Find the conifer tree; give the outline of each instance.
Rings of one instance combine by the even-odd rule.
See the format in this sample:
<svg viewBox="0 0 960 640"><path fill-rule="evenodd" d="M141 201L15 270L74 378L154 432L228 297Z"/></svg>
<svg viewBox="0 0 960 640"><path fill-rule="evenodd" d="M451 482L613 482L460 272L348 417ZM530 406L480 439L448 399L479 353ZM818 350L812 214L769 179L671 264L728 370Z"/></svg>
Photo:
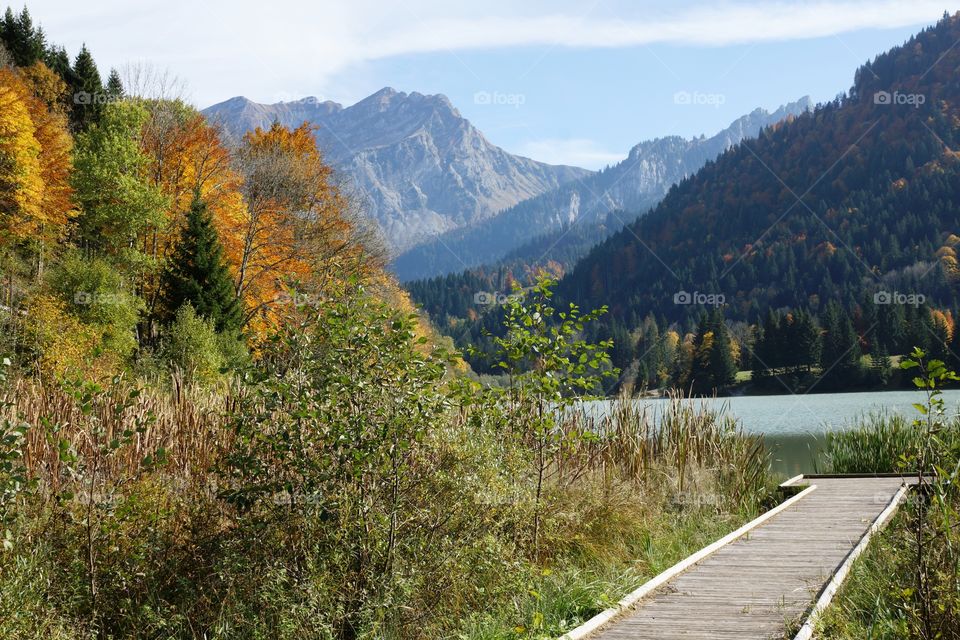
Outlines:
<svg viewBox="0 0 960 640"><path fill-rule="evenodd" d="M187 223L182 232L180 241L170 261L164 280L164 290L165 306L171 317L186 303L190 303L197 314L212 321L218 332L235 332L242 327L242 309L236 294L232 278L225 263L222 246L206 205L199 196L195 196L187 217Z"/></svg>
<svg viewBox="0 0 960 640"><path fill-rule="evenodd" d="M820 362L823 348L820 330L810 313L802 311L797 314L795 337L797 345L798 358L797 365L807 372L814 366Z"/></svg>
<svg viewBox="0 0 960 640"><path fill-rule="evenodd" d="M837 303L831 303L827 309L824 320L826 332L824 338L821 365L823 372L822 383L825 388L837 388L855 386L862 380L861 352L859 337L856 333L849 315Z"/></svg>
<svg viewBox="0 0 960 640"><path fill-rule="evenodd" d="M106 93L111 100L115 100L122 99L125 94L123 84L118 71L112 67L106 85Z"/></svg>
<svg viewBox="0 0 960 640"><path fill-rule="evenodd" d="M737 367L733 355L730 337L722 310L717 306L710 315L709 327L713 334L713 342L709 358L709 378L713 389L720 389L732 385L736 379Z"/></svg>
<svg viewBox="0 0 960 640"><path fill-rule="evenodd" d="M44 57L46 49L45 37L42 28L34 28L32 19L26 7L16 16L8 6L3 19L0 23L0 39L12 57L15 64L22 67L31 65Z"/></svg>
<svg viewBox="0 0 960 640"><path fill-rule="evenodd" d="M48 67L60 76L67 85L71 89L77 85L78 81L74 73L69 56L65 48L58 46L53 46L46 51L45 58L45 62Z"/></svg>
<svg viewBox="0 0 960 640"><path fill-rule="evenodd" d="M86 45L83 45L73 64L74 83L71 87L73 97L72 122L77 130L85 130L91 125L99 121L103 108L105 93L101 77L94 60Z"/></svg>
<svg viewBox="0 0 960 640"><path fill-rule="evenodd" d="M716 307L709 315L702 314L693 343L694 355L691 365L690 378L695 393L708 394L732 385L735 381L737 370L732 351L729 333L721 309Z"/></svg>

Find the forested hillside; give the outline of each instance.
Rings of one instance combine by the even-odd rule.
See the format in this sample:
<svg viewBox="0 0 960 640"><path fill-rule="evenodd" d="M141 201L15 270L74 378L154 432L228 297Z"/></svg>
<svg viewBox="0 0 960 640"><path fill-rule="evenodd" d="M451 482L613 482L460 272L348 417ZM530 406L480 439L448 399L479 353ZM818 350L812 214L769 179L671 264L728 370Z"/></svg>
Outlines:
<svg viewBox="0 0 960 640"><path fill-rule="evenodd" d="M595 248L561 284L562 293L577 301L609 300L612 316L634 325L647 313L679 320L700 313L696 305L674 305L674 294L681 291L723 294L729 318L756 320L767 307L821 307L830 299L852 308L864 290L894 289L925 294L929 301L951 306L955 303L956 260L953 246L960 229L958 165L956 155L959 88L956 71L960 55L952 46L960 34L956 17L946 19L858 70L849 94L798 118L767 129L758 140L740 144L673 189L655 211Z"/></svg>
<svg viewBox="0 0 960 640"><path fill-rule="evenodd" d="M791 121L770 127L756 140L741 143L673 189L653 212L595 247L560 283L560 295L585 305L601 299L611 305L606 331L625 338L618 365L636 367L638 379L650 384L698 384L705 390L733 384L732 373L707 373L716 350L732 352L740 369L753 369L755 382L778 372L832 371L820 388L856 387L889 379L887 355L907 352L914 343L945 358L956 338L953 329L958 289L956 246L960 241L960 167L956 154L960 92L956 72L960 55L953 47L960 34L960 19L946 15L942 21L860 68L849 93ZM802 357L794 339L772 340L769 336L782 324L791 327L800 320L813 326ZM733 334L730 340L715 341L704 313L723 313ZM872 378L865 370L861 355L871 355Z"/></svg>
<svg viewBox="0 0 960 640"><path fill-rule="evenodd" d="M338 189L308 126L288 129L278 125L250 132L235 148L228 148L204 117L180 99L126 95L120 74L114 69L104 84L90 52L84 47L71 64L64 49L50 45L25 10L18 15L8 11L0 27L4 56L0 77L0 263L3 276L0 349L22 366L35 366L48 375L110 375L128 368L176 368L202 376L216 376L223 365L237 365L298 300L318 300L353 276L377 284L387 295L399 300L365 238L361 224Z"/></svg>
<svg viewBox="0 0 960 640"><path fill-rule="evenodd" d="M704 392L734 384L736 370L753 370L753 386L832 389L884 385L891 379L889 356L908 352L914 344L947 359L960 350L954 330L959 276L956 253L960 238L960 165L956 156L959 88L955 73L960 55L951 47L960 35L957 17L949 17L859 69L850 93L812 111L765 129L757 140L745 140L672 189L657 208L599 244L560 280L558 296L587 307L608 303L611 311L594 337L614 339L613 361L626 373L623 380L641 385L694 387ZM529 275L504 268L411 283L408 288L443 329L459 342L488 350L500 319L496 301L471 299L476 290L509 293L513 280L525 287ZM472 362L481 372L488 369L479 355ZM723 340L713 339L722 323Z"/></svg>

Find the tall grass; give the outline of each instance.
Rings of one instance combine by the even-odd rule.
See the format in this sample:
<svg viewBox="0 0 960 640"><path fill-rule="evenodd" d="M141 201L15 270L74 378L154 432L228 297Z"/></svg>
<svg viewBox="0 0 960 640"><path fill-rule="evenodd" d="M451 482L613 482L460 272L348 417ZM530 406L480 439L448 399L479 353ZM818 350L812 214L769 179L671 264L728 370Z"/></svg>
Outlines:
<svg viewBox="0 0 960 640"><path fill-rule="evenodd" d="M816 462L816 468L819 473L841 474L860 473L895 473L912 471L904 455L917 450L921 445L924 435L922 430L913 424L912 420L898 413L871 413L864 416L856 423L844 429L827 433L823 449ZM954 417L951 421L951 426L941 432L946 447L951 449L960 446L960 418Z"/></svg>
<svg viewBox="0 0 960 640"><path fill-rule="evenodd" d="M543 554L532 554L530 531L534 487L527 448L505 429L501 407L482 404L449 414L426 431L410 460L409 476L395 497L397 550L390 582L372 573L358 573L354 523L339 521L338 510L272 505L244 514L218 498L215 468L235 445L231 417L251 404L241 387L196 388L173 376L166 384L144 387L120 379L102 388L27 379L10 381L2 394L9 402L4 417L31 425L21 459L36 490L19 497L13 523L14 550L0 554L0 636L7 638L156 637L396 638L536 638L556 636L596 613L656 573L732 529L761 504L768 486L767 459L756 439L742 434L733 420L689 399L674 395L660 421L627 397L619 398L603 418L576 411L559 423L561 432L590 436L569 438L550 461L541 514ZM341 494L341 500L363 499L375 525L390 518L380 495ZM354 631L344 631L344 601L355 599Z"/></svg>
<svg viewBox="0 0 960 640"><path fill-rule="evenodd" d="M612 472L642 484L668 482L678 495L695 494L703 488L696 483L707 475L734 508L754 512L769 497L771 488L770 459L761 437L744 433L737 421L723 406L716 411L706 402L672 391L658 417L649 406L621 394L599 418L588 414L582 409L571 423L580 428L580 421L598 438L585 440L583 449L593 468L602 473Z"/></svg>
<svg viewBox="0 0 960 640"><path fill-rule="evenodd" d="M95 390L81 382L64 383L52 380L17 378L0 394L0 407L6 408L4 417L32 425L22 456L28 473L46 483L51 490L57 491L66 480L63 456L65 447L81 457L90 457L95 440L93 425L102 430L101 436L108 441L119 439L132 423L146 424L146 428L109 457L101 474L104 481L138 476L144 469L144 460L161 449L166 455L165 473L181 478L203 476L224 449L229 446L232 435L225 427L225 417L236 400L237 389L230 386L207 388L186 385L181 376L173 373L163 386L142 387L120 380ZM133 403L125 402L132 393L137 394Z"/></svg>

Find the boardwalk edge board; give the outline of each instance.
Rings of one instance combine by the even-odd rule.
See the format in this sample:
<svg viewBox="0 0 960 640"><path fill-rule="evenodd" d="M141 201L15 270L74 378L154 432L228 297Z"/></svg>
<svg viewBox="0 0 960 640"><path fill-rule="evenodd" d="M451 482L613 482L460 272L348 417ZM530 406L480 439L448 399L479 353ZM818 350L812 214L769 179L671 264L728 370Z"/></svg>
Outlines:
<svg viewBox="0 0 960 640"><path fill-rule="evenodd" d="M858 556L866 549L873 534L882 529L895 512L910 488L905 483L893 497L888 505L877 517L858 543L845 558L843 563L823 590L807 617L806 621L795 636L793 640L810 640L813 636L817 622L848 574Z"/></svg>
<svg viewBox="0 0 960 640"><path fill-rule="evenodd" d="M739 539L750 531L804 498L816 489L817 485L812 485L734 531L676 564L650 580L626 596L614 606L598 614L581 625L561 636L558 640L583 640L629 610L641 600L674 578L723 547ZM794 478L790 482L798 479Z"/></svg>

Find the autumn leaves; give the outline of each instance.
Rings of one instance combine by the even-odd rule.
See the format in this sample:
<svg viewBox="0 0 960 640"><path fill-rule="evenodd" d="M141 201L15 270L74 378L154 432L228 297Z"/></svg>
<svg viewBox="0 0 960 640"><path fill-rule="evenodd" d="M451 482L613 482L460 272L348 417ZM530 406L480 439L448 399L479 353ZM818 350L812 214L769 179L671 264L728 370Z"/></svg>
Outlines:
<svg viewBox="0 0 960 640"><path fill-rule="evenodd" d="M133 331L142 347L161 334L163 320L178 310L164 308L164 270L180 242L191 206L201 201L212 221L242 314L242 331L252 341L268 333L292 299L291 289L310 292L311 300L320 299L324 291L349 279L382 274L360 236L360 226L317 147L311 127L257 129L229 146L216 126L183 101L117 97L101 105L95 123L72 133L64 104L69 104L67 84L40 61L29 67L0 69L0 255L15 257L20 269L3 268L7 303L27 309L32 295L51 295L45 280L46 263L76 254L111 265L124 294L138 298L138 318ZM75 317L57 324L67 326L81 316L70 293L61 291L58 307Z"/></svg>

